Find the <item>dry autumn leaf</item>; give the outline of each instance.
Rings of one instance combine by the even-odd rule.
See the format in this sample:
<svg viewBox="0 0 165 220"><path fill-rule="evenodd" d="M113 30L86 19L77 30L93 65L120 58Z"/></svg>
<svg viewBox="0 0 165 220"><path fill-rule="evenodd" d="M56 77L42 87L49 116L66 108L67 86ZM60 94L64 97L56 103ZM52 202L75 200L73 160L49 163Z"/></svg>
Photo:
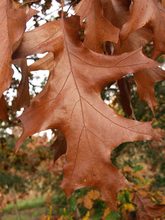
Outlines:
<svg viewBox="0 0 165 220"><path fill-rule="evenodd" d="M116 207L115 197L117 193L125 184L124 178L118 170L112 164L110 160L110 154L114 148L123 142L130 141L134 141L146 139L148 140L155 137L160 137L160 131L152 129L150 121L145 123L127 119L118 115L101 100L100 92L108 83L118 79L130 72L134 72L147 68L151 68L155 66L155 62L144 56L140 49L138 50L117 56L108 56L96 53L84 47L79 38L79 32L80 28L79 21L79 17L73 16L61 22L61 28L63 32L64 50L59 60L56 64L54 71L51 75L45 88L31 103L30 107L26 110L20 118L22 122L24 129L23 133L17 143L17 149L26 137L36 132L50 128L55 128L61 130L65 136L67 143L67 162L64 169L64 179L62 185L68 195L76 189L86 186L95 186L100 190L104 199L108 201L112 208Z"/></svg>
<svg viewBox="0 0 165 220"><path fill-rule="evenodd" d="M137 88L139 95L142 100L146 101L152 110L153 111L154 111L154 107L158 104L157 103L154 93L154 84L157 82L165 79L165 71L158 67L150 69L139 71L134 74L136 85L137 83Z"/></svg>
<svg viewBox="0 0 165 220"><path fill-rule="evenodd" d="M149 42L153 40L153 34L148 27L143 27L147 22L145 20L147 15L146 13L144 17L142 16L139 21L139 10L142 10L145 14L147 9L148 11L150 6L154 11L158 9L153 8L152 1L147 3L147 1L143 1L142 6L139 0L134 2L133 8L135 8L135 11L133 10L130 18L128 18L128 6L130 5L130 1L126 1L127 5L123 2L117 1L112 1L102 0L104 7L104 12L106 17L112 21L115 21L115 24L120 27L124 26L121 30L122 43L118 45L115 49L115 54L121 54L124 52L128 52L136 49L140 47L144 46ZM137 85L138 92L141 99L147 102L153 112L154 108L157 104L154 93L154 84L159 81L164 80L165 76L165 72L158 67L148 70L144 70L134 73L135 81ZM129 95L122 90L121 96L122 94L121 101L124 103L123 106L127 115L131 115L131 104L128 100L124 100L127 96L129 99ZM126 37L122 37L126 35L125 29L127 29L127 25L130 29L129 33L127 33ZM129 19L127 23L126 20L124 25L124 21L125 19ZM162 36L159 33L159 37L163 40ZM160 24L163 25L163 19ZM135 26L139 25L140 29ZM122 16L118 16L119 12ZM145 8L144 5L148 5ZM157 7L161 9L161 6ZM114 13L110 13L111 10ZM157 16L156 18L157 22L158 22ZM137 24L141 21L142 23ZM150 11L148 13L152 14ZM157 15L154 13L155 17ZM154 3L157 4L157 2Z"/></svg>
<svg viewBox="0 0 165 220"><path fill-rule="evenodd" d="M89 48L97 52L103 52L103 43L106 41L117 43L119 38L119 29L111 24L111 22L106 19L103 14L102 4L101 4L100 0L83 0L77 5L76 10L76 14L80 15L81 21L85 23L85 37L84 44Z"/></svg>
<svg viewBox="0 0 165 220"><path fill-rule="evenodd" d="M54 21L47 23L31 31L27 32L25 32L23 38L22 42L20 46L14 55L15 58L20 58L25 57L29 55L33 54L37 52L40 53L49 52L53 52L58 54L62 49L63 46L62 41L62 34L59 21Z"/></svg>
<svg viewBox="0 0 165 220"><path fill-rule="evenodd" d="M165 17L165 10L157 0L147 0L141 1L137 0L133 0L133 4L131 8L130 17L128 20L123 26L120 33L120 36L122 40L126 39L129 35L130 33L135 31L143 27L147 24L149 24L153 32L153 39L155 46L155 48L153 56L155 57L161 53L161 52L165 52L165 42L164 38L165 34L165 29L164 25Z"/></svg>
<svg viewBox="0 0 165 220"><path fill-rule="evenodd" d="M31 13L28 9L28 8L15 7L15 4L11 3L13 2L9 0L1 0L0 3L0 9L1 19L0 23L1 23L0 29L1 33L0 40L1 41L0 48L1 53L0 58L0 97L4 91L8 88L11 82L12 76L11 66L12 60L12 56L13 52L17 49L21 41L23 34L25 30L27 20L31 17L29 17L29 11ZM30 16L34 14L33 13L30 15Z"/></svg>

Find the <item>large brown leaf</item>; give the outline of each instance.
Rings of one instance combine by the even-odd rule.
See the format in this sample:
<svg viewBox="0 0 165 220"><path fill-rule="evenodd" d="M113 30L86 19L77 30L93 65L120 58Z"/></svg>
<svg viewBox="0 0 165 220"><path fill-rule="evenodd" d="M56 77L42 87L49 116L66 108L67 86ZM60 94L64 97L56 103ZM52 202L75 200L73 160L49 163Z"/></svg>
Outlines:
<svg viewBox="0 0 165 220"><path fill-rule="evenodd" d="M153 138L160 135L159 131L153 129L150 122L145 123L127 119L120 116L105 104L101 98L100 94L105 85L110 82L117 80L128 73L155 66L155 62L149 59L139 50L117 56L108 56L96 53L85 48L79 39L78 33L80 29L78 17L73 16L61 23L63 31L64 41L65 46L61 58L57 64L54 71L51 75L45 88L31 103L30 107L26 110L20 118L23 125L23 133L17 143L17 149L26 137L36 132L50 128L55 128L61 130L65 136L67 143L67 163L64 170L64 179L62 185L68 195L74 190L84 186L94 186L100 189L105 200L109 201L111 207L116 207L115 197L117 193L125 183L124 178L118 170L112 164L110 160L110 154L114 148L123 142L130 141L134 141Z"/></svg>
<svg viewBox="0 0 165 220"><path fill-rule="evenodd" d="M77 5L76 10L77 14L80 15L81 21L85 20L85 37L84 44L89 48L97 52L103 52L103 43L106 41L117 43L119 38L119 29L112 25L111 22L106 19L103 15L103 11L102 6L100 0L83 0Z"/></svg>
<svg viewBox="0 0 165 220"><path fill-rule="evenodd" d="M1 44L0 45L0 49L1 53L0 58L0 97L4 91L9 87L11 80L12 76L11 67L11 58L13 53L19 45L21 41L23 33L24 33L27 19L29 18L28 13L29 12L27 8L15 8L15 5L12 4L12 1L8 0L1 0L0 3L0 33L1 31L0 40Z"/></svg>
<svg viewBox="0 0 165 220"><path fill-rule="evenodd" d="M145 0L141 1L137 0L133 0L133 4L131 8L131 13L130 17L126 23L122 27L120 35L122 40L126 39L129 35L130 33L135 31L143 27L148 23L151 27L154 35L153 40L154 40L155 48L154 54L155 56L159 54L161 52L165 52L165 28L164 24L165 20L165 10L157 0Z"/></svg>

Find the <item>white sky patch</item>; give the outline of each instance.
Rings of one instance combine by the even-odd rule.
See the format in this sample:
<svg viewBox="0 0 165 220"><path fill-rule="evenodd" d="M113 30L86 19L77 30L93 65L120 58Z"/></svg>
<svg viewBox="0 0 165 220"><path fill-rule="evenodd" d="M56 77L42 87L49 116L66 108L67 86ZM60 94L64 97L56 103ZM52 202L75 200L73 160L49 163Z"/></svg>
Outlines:
<svg viewBox="0 0 165 220"><path fill-rule="evenodd" d="M38 136L42 137L46 135L48 139L49 142L53 137L54 135L51 129L47 129L49 130L42 131L35 134L32 136Z"/></svg>
<svg viewBox="0 0 165 220"><path fill-rule="evenodd" d="M32 7L38 11L37 15L40 17L39 25L43 25L47 21L52 21L57 17L59 16L58 12L60 8L60 4L54 0L52 2L52 7L51 5L50 9L46 10L46 14L43 15L42 11L41 13L41 6L35 5L35 7ZM35 29L34 24L33 17L28 23L27 21L26 31L29 31ZM64 7L64 11L68 11L69 6L65 6L67 7ZM73 10L71 10L73 9L69 10L69 12L73 14ZM42 3L46 2L44 1L44 0L40 2Z"/></svg>
<svg viewBox="0 0 165 220"><path fill-rule="evenodd" d="M159 66L161 69L165 71L165 63L164 63L160 66Z"/></svg>
<svg viewBox="0 0 165 220"><path fill-rule="evenodd" d="M39 93L42 91L41 83L42 84L44 79L48 79L49 73L49 71L47 70L40 70L38 71L31 71L31 73L33 77L33 80L32 78L31 82L33 85L34 86L36 87L35 90L38 94ZM27 59L27 64L28 66L34 63L35 61L32 59ZM38 59L39 58L43 58L47 53L43 53L45 54L37 54ZM29 87L30 87L30 91L34 90L33 89L32 85L30 84Z"/></svg>
<svg viewBox="0 0 165 220"><path fill-rule="evenodd" d="M47 81L49 75L49 71L45 70L41 70L43 71L33 71L31 72L33 76L33 80L31 80L32 84L31 86L31 84L29 85L30 91L33 91L33 86L35 86L35 91L36 93L40 93L42 91L42 87L41 84L43 83L44 79Z"/></svg>

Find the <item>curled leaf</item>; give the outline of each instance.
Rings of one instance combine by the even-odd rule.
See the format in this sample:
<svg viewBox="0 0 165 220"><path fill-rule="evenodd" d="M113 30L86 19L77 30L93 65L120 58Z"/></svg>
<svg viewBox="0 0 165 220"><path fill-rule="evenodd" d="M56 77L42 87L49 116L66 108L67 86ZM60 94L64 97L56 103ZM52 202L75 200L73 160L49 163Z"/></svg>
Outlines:
<svg viewBox="0 0 165 220"><path fill-rule="evenodd" d="M100 0L83 0L77 5L76 10L77 14L80 15L81 20L85 22L85 37L84 44L89 48L97 52L103 52L103 43L106 41L117 43L119 38L119 29L111 24L111 22L106 19L103 14L102 4L101 4Z"/></svg>
<svg viewBox="0 0 165 220"><path fill-rule="evenodd" d="M159 55L160 52L165 52L165 29L164 25L165 19L165 10L157 0L145 0L141 2L142 1L137 0L133 0L133 4L131 8L130 17L126 23L123 26L120 33L120 36L122 40L126 39L129 35L130 33L135 31L143 27L148 24L149 24L153 32L153 39L155 46L154 56Z"/></svg>

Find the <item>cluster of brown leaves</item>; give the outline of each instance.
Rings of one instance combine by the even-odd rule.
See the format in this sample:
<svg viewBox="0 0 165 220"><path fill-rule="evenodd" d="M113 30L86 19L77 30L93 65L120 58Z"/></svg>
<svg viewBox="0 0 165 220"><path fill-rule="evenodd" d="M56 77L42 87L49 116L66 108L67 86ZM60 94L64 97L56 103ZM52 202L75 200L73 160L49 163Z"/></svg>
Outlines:
<svg viewBox="0 0 165 220"><path fill-rule="evenodd" d="M64 170L64 177L62 186L68 195L80 187L91 186L97 187L101 192L103 199L107 201L112 208L116 208L116 194L126 183L124 177L112 164L110 160L110 154L115 147L124 142L159 138L163 134L160 130L152 128L151 122L140 122L120 116L103 102L100 95L103 88L108 84L118 81L129 73L133 73L140 97L148 103L153 110L156 104L153 87L155 82L164 79L164 73L155 61L146 57L142 52L142 47L147 43L153 40L154 50L152 55L153 59L165 50L165 11L159 0L146 0L142 1L136 0L82 0L75 8L76 15L66 18L62 12L62 18L45 24L25 33L25 24L34 13L33 9L15 3L11 0L1 0L0 5L1 24L0 67L0 95L10 86L12 75L11 66L13 62L22 68L22 80L19 87L16 108L27 107L20 118L23 128L23 133L17 143L17 148L21 145L25 138L39 131L51 128L60 130L64 134L67 144L63 144L58 150L58 156L66 152L67 160ZM50 75L44 90L29 103L28 86L28 70L50 70ZM46 56L27 68L26 63L26 56L36 53L43 53L48 52ZM6 119L6 108L3 95L1 98L0 119ZM108 46L114 44L113 57L111 48Z"/></svg>

